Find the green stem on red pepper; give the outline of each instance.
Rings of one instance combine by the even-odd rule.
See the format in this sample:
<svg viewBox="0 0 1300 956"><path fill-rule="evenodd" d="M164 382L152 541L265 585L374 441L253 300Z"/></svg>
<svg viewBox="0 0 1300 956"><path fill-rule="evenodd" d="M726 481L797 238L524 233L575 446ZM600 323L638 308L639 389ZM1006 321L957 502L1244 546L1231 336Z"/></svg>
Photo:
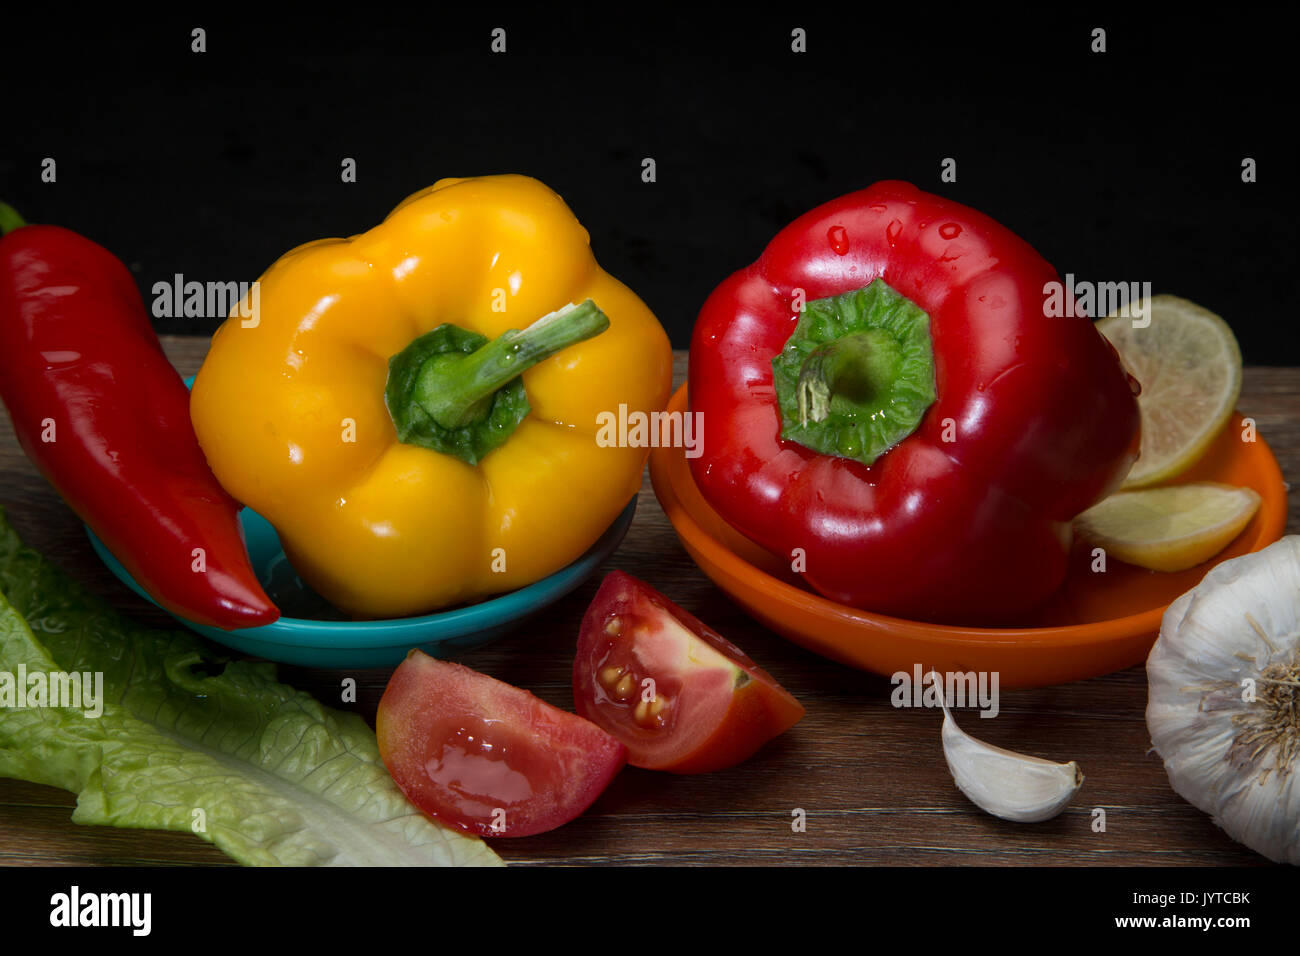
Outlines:
<svg viewBox="0 0 1300 956"><path fill-rule="evenodd" d="M0 202L0 235L4 235L13 231L26 225L25 221L14 208L3 202Z"/></svg>
<svg viewBox="0 0 1300 956"><path fill-rule="evenodd" d="M419 337L391 359L384 397L400 441L455 456L472 465L505 442L531 410L520 376L526 370L574 344L598 335L610 326L608 317L589 299L578 305L571 305L543 317L522 331L512 329L494 340L447 323Z"/></svg>
<svg viewBox="0 0 1300 956"><path fill-rule="evenodd" d="M937 393L928 314L878 278L867 287L836 296L808 302L783 350L772 360L773 378L782 420L781 438L797 442L815 452L853 459L869 466L883 453L915 431Z"/></svg>

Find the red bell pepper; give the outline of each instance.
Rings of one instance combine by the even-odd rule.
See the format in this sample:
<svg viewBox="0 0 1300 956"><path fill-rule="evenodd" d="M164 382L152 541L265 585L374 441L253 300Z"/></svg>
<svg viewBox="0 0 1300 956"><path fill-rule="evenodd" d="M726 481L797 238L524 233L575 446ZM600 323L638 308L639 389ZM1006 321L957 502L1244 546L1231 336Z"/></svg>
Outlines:
<svg viewBox="0 0 1300 956"><path fill-rule="evenodd" d="M691 460L694 478L707 500L729 524L790 563L816 591L848 605L911 619L974 624L1013 623L1049 596L1063 581L1071 542L1070 520L1119 485L1137 455L1139 421L1135 382L1087 316L1049 317L1043 307L1057 272L1024 241L983 214L900 182L882 182L814 209L780 231L756 263L728 278L706 301L694 330L689 365L689 403L707 429L702 455Z"/></svg>
<svg viewBox="0 0 1300 956"><path fill-rule="evenodd" d="M137 286L122 263L101 246L64 228L40 225L24 226L4 207L6 233L0 240L0 393L23 449L51 484L156 602L185 619L230 630L273 622L280 613L261 588L249 561L238 518L239 504L220 487L207 464L190 424L188 389L166 357L148 319Z"/></svg>

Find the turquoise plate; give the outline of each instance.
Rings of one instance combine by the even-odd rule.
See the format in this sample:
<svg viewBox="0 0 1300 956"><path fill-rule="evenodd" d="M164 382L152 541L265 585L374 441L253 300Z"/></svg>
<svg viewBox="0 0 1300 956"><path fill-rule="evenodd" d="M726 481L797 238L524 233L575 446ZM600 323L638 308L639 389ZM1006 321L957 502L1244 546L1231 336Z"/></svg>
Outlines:
<svg viewBox="0 0 1300 956"><path fill-rule="evenodd" d="M635 497L588 552L563 569L524 588L471 605L417 617L357 621L346 619L301 582L288 562L272 524L247 507L240 514L252 564L265 590L281 609L282 617L267 626L227 631L177 618L186 626L216 642L244 653L283 663L322 668L388 667L397 665L413 647L439 657L479 647L500 638L534 614L575 590L618 548L633 519L637 503ZM138 594L155 604L88 527L89 543L113 574Z"/></svg>

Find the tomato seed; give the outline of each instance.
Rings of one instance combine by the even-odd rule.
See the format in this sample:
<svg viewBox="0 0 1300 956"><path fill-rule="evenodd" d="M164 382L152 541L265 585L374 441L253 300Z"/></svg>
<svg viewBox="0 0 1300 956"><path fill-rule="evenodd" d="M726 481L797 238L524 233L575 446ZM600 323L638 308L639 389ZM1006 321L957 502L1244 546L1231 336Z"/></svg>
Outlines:
<svg viewBox="0 0 1300 956"><path fill-rule="evenodd" d="M618 700L625 701L631 697L635 686L635 681L630 673L623 673L621 678L618 681L614 689L614 693Z"/></svg>
<svg viewBox="0 0 1300 956"><path fill-rule="evenodd" d="M648 727L663 727L666 721L661 715L668 702L664 697L657 696L650 701L641 700L634 711L634 717L637 722Z"/></svg>

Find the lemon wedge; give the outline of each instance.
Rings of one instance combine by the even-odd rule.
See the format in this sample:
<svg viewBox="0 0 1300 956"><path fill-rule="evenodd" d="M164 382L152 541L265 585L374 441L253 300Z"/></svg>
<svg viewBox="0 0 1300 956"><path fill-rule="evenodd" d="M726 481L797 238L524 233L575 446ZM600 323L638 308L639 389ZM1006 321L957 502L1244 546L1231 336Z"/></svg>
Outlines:
<svg viewBox="0 0 1300 956"><path fill-rule="evenodd" d="M1253 489L1206 482L1115 493L1075 518L1075 530L1085 539L1104 548L1107 554L1125 562L1153 570L1168 572L1184 570L1209 559L1229 544L1243 529L1259 508L1262 499Z"/></svg>
<svg viewBox="0 0 1300 956"><path fill-rule="evenodd" d="M1113 314L1097 322L1097 329L1112 343L1142 387L1139 403L1142 430L1140 456L1121 487L1128 489L1148 486L1174 478L1197 461L1225 426L1233 412L1241 390L1242 360L1239 346L1229 326L1219 316L1187 300L1169 295L1158 295L1142 301L1140 311ZM1134 313L1144 316L1135 325Z"/></svg>

